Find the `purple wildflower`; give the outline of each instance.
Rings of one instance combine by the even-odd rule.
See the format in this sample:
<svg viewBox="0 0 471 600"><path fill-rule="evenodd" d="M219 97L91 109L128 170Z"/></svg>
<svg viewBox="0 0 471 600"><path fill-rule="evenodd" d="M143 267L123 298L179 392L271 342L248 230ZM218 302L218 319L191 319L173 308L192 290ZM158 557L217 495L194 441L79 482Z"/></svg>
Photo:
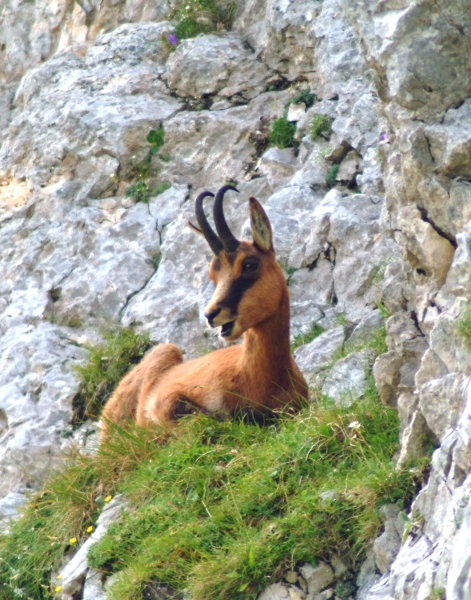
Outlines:
<svg viewBox="0 0 471 600"><path fill-rule="evenodd" d="M387 132L381 132L380 136L380 140L385 142L389 142L389 138Z"/></svg>
<svg viewBox="0 0 471 600"><path fill-rule="evenodd" d="M169 42L173 45L176 46L177 44L177 37L175 33L172 33L166 36L166 37Z"/></svg>

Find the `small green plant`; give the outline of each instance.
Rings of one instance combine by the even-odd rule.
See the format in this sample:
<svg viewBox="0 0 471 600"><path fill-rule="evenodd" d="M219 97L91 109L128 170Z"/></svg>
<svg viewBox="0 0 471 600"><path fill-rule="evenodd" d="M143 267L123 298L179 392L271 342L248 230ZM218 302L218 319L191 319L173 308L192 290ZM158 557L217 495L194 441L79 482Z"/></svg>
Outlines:
<svg viewBox="0 0 471 600"><path fill-rule="evenodd" d="M152 156L157 153L164 143L165 132L163 126L156 129L150 130L147 136L147 141L150 145L150 149L144 159L134 165L134 171L137 176L137 182L130 185L126 192L126 197L135 197L138 202L148 203L151 197L159 195L171 187L170 182L166 181L160 183L155 187L150 187L147 181L151 175L151 166ZM160 157L165 162L171 159L169 154L166 154Z"/></svg>
<svg viewBox="0 0 471 600"><path fill-rule="evenodd" d="M151 146L151 151L150 149L151 154L155 154L160 148L164 143L164 137L165 135L163 126L156 130L150 130L147 136L147 140Z"/></svg>
<svg viewBox="0 0 471 600"><path fill-rule="evenodd" d="M327 186L329 189L335 186L336 182L336 178L339 170L340 165L334 163L328 171L325 177L325 181Z"/></svg>
<svg viewBox="0 0 471 600"><path fill-rule="evenodd" d="M446 596L446 589L441 587L433 587L430 591L428 597L427 595L427 600L445 600Z"/></svg>
<svg viewBox="0 0 471 600"><path fill-rule="evenodd" d="M330 146L320 151L319 155L323 158L332 152L332 148Z"/></svg>
<svg viewBox="0 0 471 600"><path fill-rule="evenodd" d="M306 89L299 92L292 98L290 102L294 104L298 104L303 103L305 104L306 108L310 108L317 99L317 95L311 92L310 87Z"/></svg>
<svg viewBox="0 0 471 600"><path fill-rule="evenodd" d="M311 122L310 133L313 140L319 137L324 134L324 137L328 137L331 132L331 122L330 118L326 115L319 114L315 114L313 117Z"/></svg>
<svg viewBox="0 0 471 600"><path fill-rule="evenodd" d="M461 316L458 321L457 325L457 329L459 333L462 337L467 347L471 350L471 301L467 303Z"/></svg>
<svg viewBox="0 0 471 600"><path fill-rule="evenodd" d="M151 190L148 186L143 180L139 180L136 184L133 184L127 189L126 194L127 197L135 197L138 202L148 203L151 196Z"/></svg>
<svg viewBox="0 0 471 600"><path fill-rule="evenodd" d="M305 333L301 333L294 336L293 340L291 343L291 352L293 352L299 347L308 343L309 343L324 332L324 328L315 322L313 322L310 327L309 331Z"/></svg>
<svg viewBox="0 0 471 600"><path fill-rule="evenodd" d="M156 196L161 194L171 187L171 186L170 182L166 181L164 181L160 183L153 189L152 194L152 196Z"/></svg>
<svg viewBox="0 0 471 600"><path fill-rule="evenodd" d="M278 146L280 148L285 148L293 146L296 129L296 124L288 121L286 117L283 116L274 120L272 124L272 129L269 135L269 142L274 145Z"/></svg>
<svg viewBox="0 0 471 600"><path fill-rule="evenodd" d="M75 369L81 380L80 389L73 402L77 422L87 417L97 418L100 413L102 407L116 386L129 369L141 360L144 354L152 345L147 334L137 333L131 328L122 328L114 327L102 333L105 342L94 346L88 346L89 356L88 364L76 365Z"/></svg>

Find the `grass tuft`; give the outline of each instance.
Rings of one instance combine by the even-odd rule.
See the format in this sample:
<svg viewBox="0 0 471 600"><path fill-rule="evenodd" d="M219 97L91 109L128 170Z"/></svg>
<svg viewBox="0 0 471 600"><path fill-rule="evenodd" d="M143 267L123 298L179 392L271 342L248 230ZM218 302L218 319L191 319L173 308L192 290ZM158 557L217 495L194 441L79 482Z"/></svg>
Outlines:
<svg viewBox="0 0 471 600"><path fill-rule="evenodd" d="M296 104L305 103L306 108L310 108L317 99L317 95L311 92L310 87L299 92L291 99L290 103Z"/></svg>
<svg viewBox="0 0 471 600"><path fill-rule="evenodd" d="M292 353L299 347L308 343L312 341L324 332L324 328L315 322L313 322L308 332L295 335L291 343L290 347Z"/></svg>
<svg viewBox="0 0 471 600"><path fill-rule="evenodd" d="M462 314L457 323L457 328L458 332L462 337L467 347L471 350L471 302L468 302Z"/></svg>
<svg viewBox="0 0 471 600"><path fill-rule="evenodd" d="M329 136L332 130L331 127L331 119L326 115L319 114L315 114L312 119L311 123L310 132L312 140L319 138L323 133L327 137Z"/></svg>
<svg viewBox="0 0 471 600"><path fill-rule="evenodd" d="M236 7L236 3L232 1L216 0L179 0L175 5L169 17L172 20L176 20L175 33L178 41L214 31L221 31L226 29L230 29L233 19Z"/></svg>
<svg viewBox="0 0 471 600"><path fill-rule="evenodd" d="M269 142L274 145L278 146L280 148L285 148L293 146L296 129L296 124L288 121L286 117L283 116L274 120L272 124L272 129L269 135Z"/></svg>
<svg viewBox="0 0 471 600"><path fill-rule="evenodd" d="M329 189L335 186L336 182L336 178L339 170L340 165L338 164L333 164L328 171L325 178L326 184Z"/></svg>
<svg viewBox="0 0 471 600"><path fill-rule="evenodd" d="M89 356L89 362L83 365L77 365L75 369L81 379L80 389L73 402L76 417L75 421L81 421L88 417L97 418L101 411L102 407L114 389L127 371L140 361L147 350L152 346L149 336L144 333L137 333L131 328L121 328L115 327L102 333L105 342L94 346L88 346Z"/></svg>

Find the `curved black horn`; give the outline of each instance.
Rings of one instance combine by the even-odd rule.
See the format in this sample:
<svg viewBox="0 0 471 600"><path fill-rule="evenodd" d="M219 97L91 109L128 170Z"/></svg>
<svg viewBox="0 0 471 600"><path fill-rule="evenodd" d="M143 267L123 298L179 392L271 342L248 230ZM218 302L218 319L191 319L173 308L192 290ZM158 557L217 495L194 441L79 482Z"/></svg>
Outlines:
<svg viewBox="0 0 471 600"><path fill-rule="evenodd" d="M218 255L223 248L223 245L218 237L212 229L206 218L203 207L203 201L205 197L214 197L214 194L208 191L204 191L198 195L195 201L195 210L197 221L204 236L214 254Z"/></svg>
<svg viewBox="0 0 471 600"><path fill-rule="evenodd" d="M238 191L233 185L225 185L218 190L214 203L213 208L214 221L216 226L217 232L226 252L231 253L235 251L239 245L239 241L235 237L230 230L225 219L223 212L223 202L224 194L229 190Z"/></svg>

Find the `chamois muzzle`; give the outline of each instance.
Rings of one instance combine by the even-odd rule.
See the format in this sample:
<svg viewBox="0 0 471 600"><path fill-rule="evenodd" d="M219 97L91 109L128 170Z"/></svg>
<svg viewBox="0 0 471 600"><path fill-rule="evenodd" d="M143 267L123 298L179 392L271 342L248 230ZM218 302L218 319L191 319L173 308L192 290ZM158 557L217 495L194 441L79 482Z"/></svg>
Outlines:
<svg viewBox="0 0 471 600"><path fill-rule="evenodd" d="M239 245L239 241L235 237L230 230L225 219L223 211L223 202L224 194L229 190L238 191L233 185L225 185L218 190L213 207L213 214L217 232L226 252L231 253L235 252Z"/></svg>
<svg viewBox="0 0 471 600"><path fill-rule="evenodd" d="M223 245L218 237L209 224L206 218L203 207L203 201L205 197L214 197L214 194L208 191L204 191L197 196L195 203L195 210L197 221L201 230L213 253L217 256L223 248Z"/></svg>

